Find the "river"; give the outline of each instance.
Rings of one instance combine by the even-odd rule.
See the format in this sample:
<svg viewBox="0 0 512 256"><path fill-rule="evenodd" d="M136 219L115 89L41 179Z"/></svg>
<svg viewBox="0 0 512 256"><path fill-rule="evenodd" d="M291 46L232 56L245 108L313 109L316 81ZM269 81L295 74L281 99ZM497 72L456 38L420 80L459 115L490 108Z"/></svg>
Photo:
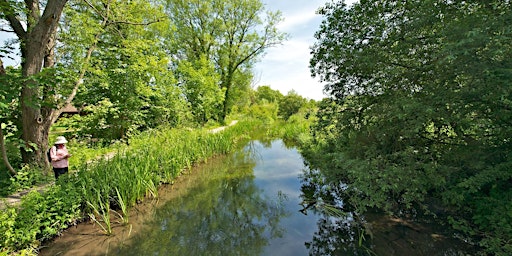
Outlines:
<svg viewBox="0 0 512 256"><path fill-rule="evenodd" d="M158 199L149 199L132 209L128 225L114 224L113 235L106 237L94 223L82 223L65 231L61 236L44 245L39 255L250 255L382 255L467 255L470 247L445 233L445 229L431 224L413 223L376 214L366 216L366 222L372 229L365 232L351 224L350 217L338 218L323 215L321 211L309 210L304 212L301 204L304 185L304 173L308 171L301 156L295 148L286 146L281 140L269 141L252 141L242 150L227 156L220 156L198 165L177 179L176 183L160 187Z"/></svg>

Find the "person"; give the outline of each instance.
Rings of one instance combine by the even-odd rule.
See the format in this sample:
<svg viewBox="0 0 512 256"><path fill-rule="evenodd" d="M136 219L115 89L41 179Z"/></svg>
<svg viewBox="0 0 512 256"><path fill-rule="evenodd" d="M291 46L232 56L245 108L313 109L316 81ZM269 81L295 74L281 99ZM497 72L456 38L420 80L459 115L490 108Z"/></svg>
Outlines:
<svg viewBox="0 0 512 256"><path fill-rule="evenodd" d="M55 176L56 181L58 179L60 175L68 173L68 158L72 156L69 154L65 144L68 143L68 142L64 136L58 136L55 141L54 145L50 150L50 154L51 162Z"/></svg>

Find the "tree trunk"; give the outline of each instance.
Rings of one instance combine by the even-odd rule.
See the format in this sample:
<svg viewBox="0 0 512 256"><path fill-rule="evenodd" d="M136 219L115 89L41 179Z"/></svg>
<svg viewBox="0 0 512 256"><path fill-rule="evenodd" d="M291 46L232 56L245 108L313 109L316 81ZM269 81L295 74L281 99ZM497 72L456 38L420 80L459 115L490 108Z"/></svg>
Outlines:
<svg viewBox="0 0 512 256"><path fill-rule="evenodd" d="M2 156L3 161L9 172L12 176L18 175L17 174L17 173L11 165L8 159L6 150L5 145L3 130L1 126L2 124L2 122L0 122L0 149ZM3 64L2 60L0 58L0 76L6 74Z"/></svg>
<svg viewBox="0 0 512 256"><path fill-rule="evenodd" d="M6 152L4 138L3 131L1 127L1 122L0 124L0 149L2 154L2 158L6 167L11 175L14 176L18 174L10 164L8 160L7 154Z"/></svg>
<svg viewBox="0 0 512 256"><path fill-rule="evenodd" d="M41 167L47 167L48 165L45 152L48 145L48 137L49 129L53 121L54 111L48 108L40 106L39 101L41 99L42 93L36 81L30 79L30 77L40 72L43 66L44 61L53 47L55 42L52 40L55 36L60 17L67 0L49 0L43 13L37 20L35 24L28 23L27 32L21 31L16 32L21 41L22 65L22 76L28 78L24 84L22 89L20 102L21 108L22 130L22 138L26 144L21 151L23 163L34 164ZM32 17L39 15L38 4L27 6Z"/></svg>

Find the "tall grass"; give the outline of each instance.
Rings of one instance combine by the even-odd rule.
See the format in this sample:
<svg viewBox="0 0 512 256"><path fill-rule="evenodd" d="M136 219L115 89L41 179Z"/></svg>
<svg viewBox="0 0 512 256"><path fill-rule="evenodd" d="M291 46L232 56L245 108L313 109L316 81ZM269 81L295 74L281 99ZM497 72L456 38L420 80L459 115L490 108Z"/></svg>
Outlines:
<svg viewBox="0 0 512 256"><path fill-rule="evenodd" d="M97 158L99 152L91 150L84 153L78 149L80 145L70 150L76 155L72 159L79 160L70 165L77 171L61 177L48 191L41 194L33 192L33 196L23 198L21 206L9 208L0 211L0 255L18 252L31 254L41 241L56 235L69 226L87 216L99 226L106 235L113 234L112 223L118 219L123 224L128 224L130 208L142 200L158 196L158 186L163 183L171 183L183 172L190 169L194 164L204 161L215 155L227 153L244 145L251 138L246 134L255 134L261 121L242 121L237 124L221 132L213 133L208 130L183 130L159 129L145 132L130 140L130 146L117 145L113 148L102 148L101 152L110 153L115 150L113 157L105 158Z"/></svg>
<svg viewBox="0 0 512 256"><path fill-rule="evenodd" d="M92 211L88 213L89 217L96 223L101 227L105 234L110 235L112 234L112 228L110 214L111 211L110 206L110 200L100 193L100 191L97 191L96 198L89 198L89 201L87 201L87 205L89 206Z"/></svg>
<svg viewBox="0 0 512 256"><path fill-rule="evenodd" d="M158 185L165 183L172 183L184 170L190 170L193 165L202 162L215 155L228 153L241 146L249 139L248 134L260 123L256 121L245 121L217 133L212 133L207 129L195 130L159 129L146 132L130 140L130 147L118 150L111 159L100 159L93 163L84 163L78 168L77 180L81 188L86 212L103 230L107 234L111 234L110 213L115 210L125 225L129 219L128 213L130 208L147 197L158 197Z"/></svg>
<svg viewBox="0 0 512 256"><path fill-rule="evenodd" d="M307 143L310 136L310 126L313 122L314 118L310 117L309 119L304 118L304 113L298 113L293 115L286 121L277 121L277 124L270 126L267 132L267 136L283 139L285 142L289 141L295 144Z"/></svg>

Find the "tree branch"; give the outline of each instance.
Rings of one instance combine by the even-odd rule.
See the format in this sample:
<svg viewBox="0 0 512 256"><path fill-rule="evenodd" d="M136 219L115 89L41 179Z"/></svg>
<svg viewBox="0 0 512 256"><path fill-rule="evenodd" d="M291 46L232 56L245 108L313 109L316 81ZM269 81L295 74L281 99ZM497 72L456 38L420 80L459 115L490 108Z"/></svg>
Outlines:
<svg viewBox="0 0 512 256"><path fill-rule="evenodd" d="M80 86L83 82L83 79L87 70L88 65L91 58L92 54L96 48L98 42L102 32L98 32L95 37L94 43L89 47L88 51L80 71L80 73L71 92L62 106L55 111L52 112L51 121L52 123L55 122L61 113L63 108L71 104L77 93ZM101 14L88 0L84 1L93 9L103 18L102 25L104 28L108 24L110 9L110 0L107 6L105 7L107 11L106 12L106 16Z"/></svg>
<svg viewBox="0 0 512 256"><path fill-rule="evenodd" d="M164 17L160 17L153 21L146 22L142 23L139 23L127 21L114 21L108 22L108 24L106 25L119 24L135 25L138 26L145 26L153 24L161 21L162 18L164 18Z"/></svg>
<svg viewBox="0 0 512 256"><path fill-rule="evenodd" d="M11 27L16 34L20 40L24 40L26 37L27 32L25 30L22 24L16 17L16 13L14 9L11 4L6 0L0 0L0 4L4 5L6 9L4 12L6 19L9 23Z"/></svg>
<svg viewBox="0 0 512 256"><path fill-rule="evenodd" d="M39 4L39 0L25 0L25 3L29 12L27 15L29 17L27 22L30 24L32 18L33 23L34 22L38 22L40 17L40 11ZM31 25L28 25L28 27L31 27Z"/></svg>

